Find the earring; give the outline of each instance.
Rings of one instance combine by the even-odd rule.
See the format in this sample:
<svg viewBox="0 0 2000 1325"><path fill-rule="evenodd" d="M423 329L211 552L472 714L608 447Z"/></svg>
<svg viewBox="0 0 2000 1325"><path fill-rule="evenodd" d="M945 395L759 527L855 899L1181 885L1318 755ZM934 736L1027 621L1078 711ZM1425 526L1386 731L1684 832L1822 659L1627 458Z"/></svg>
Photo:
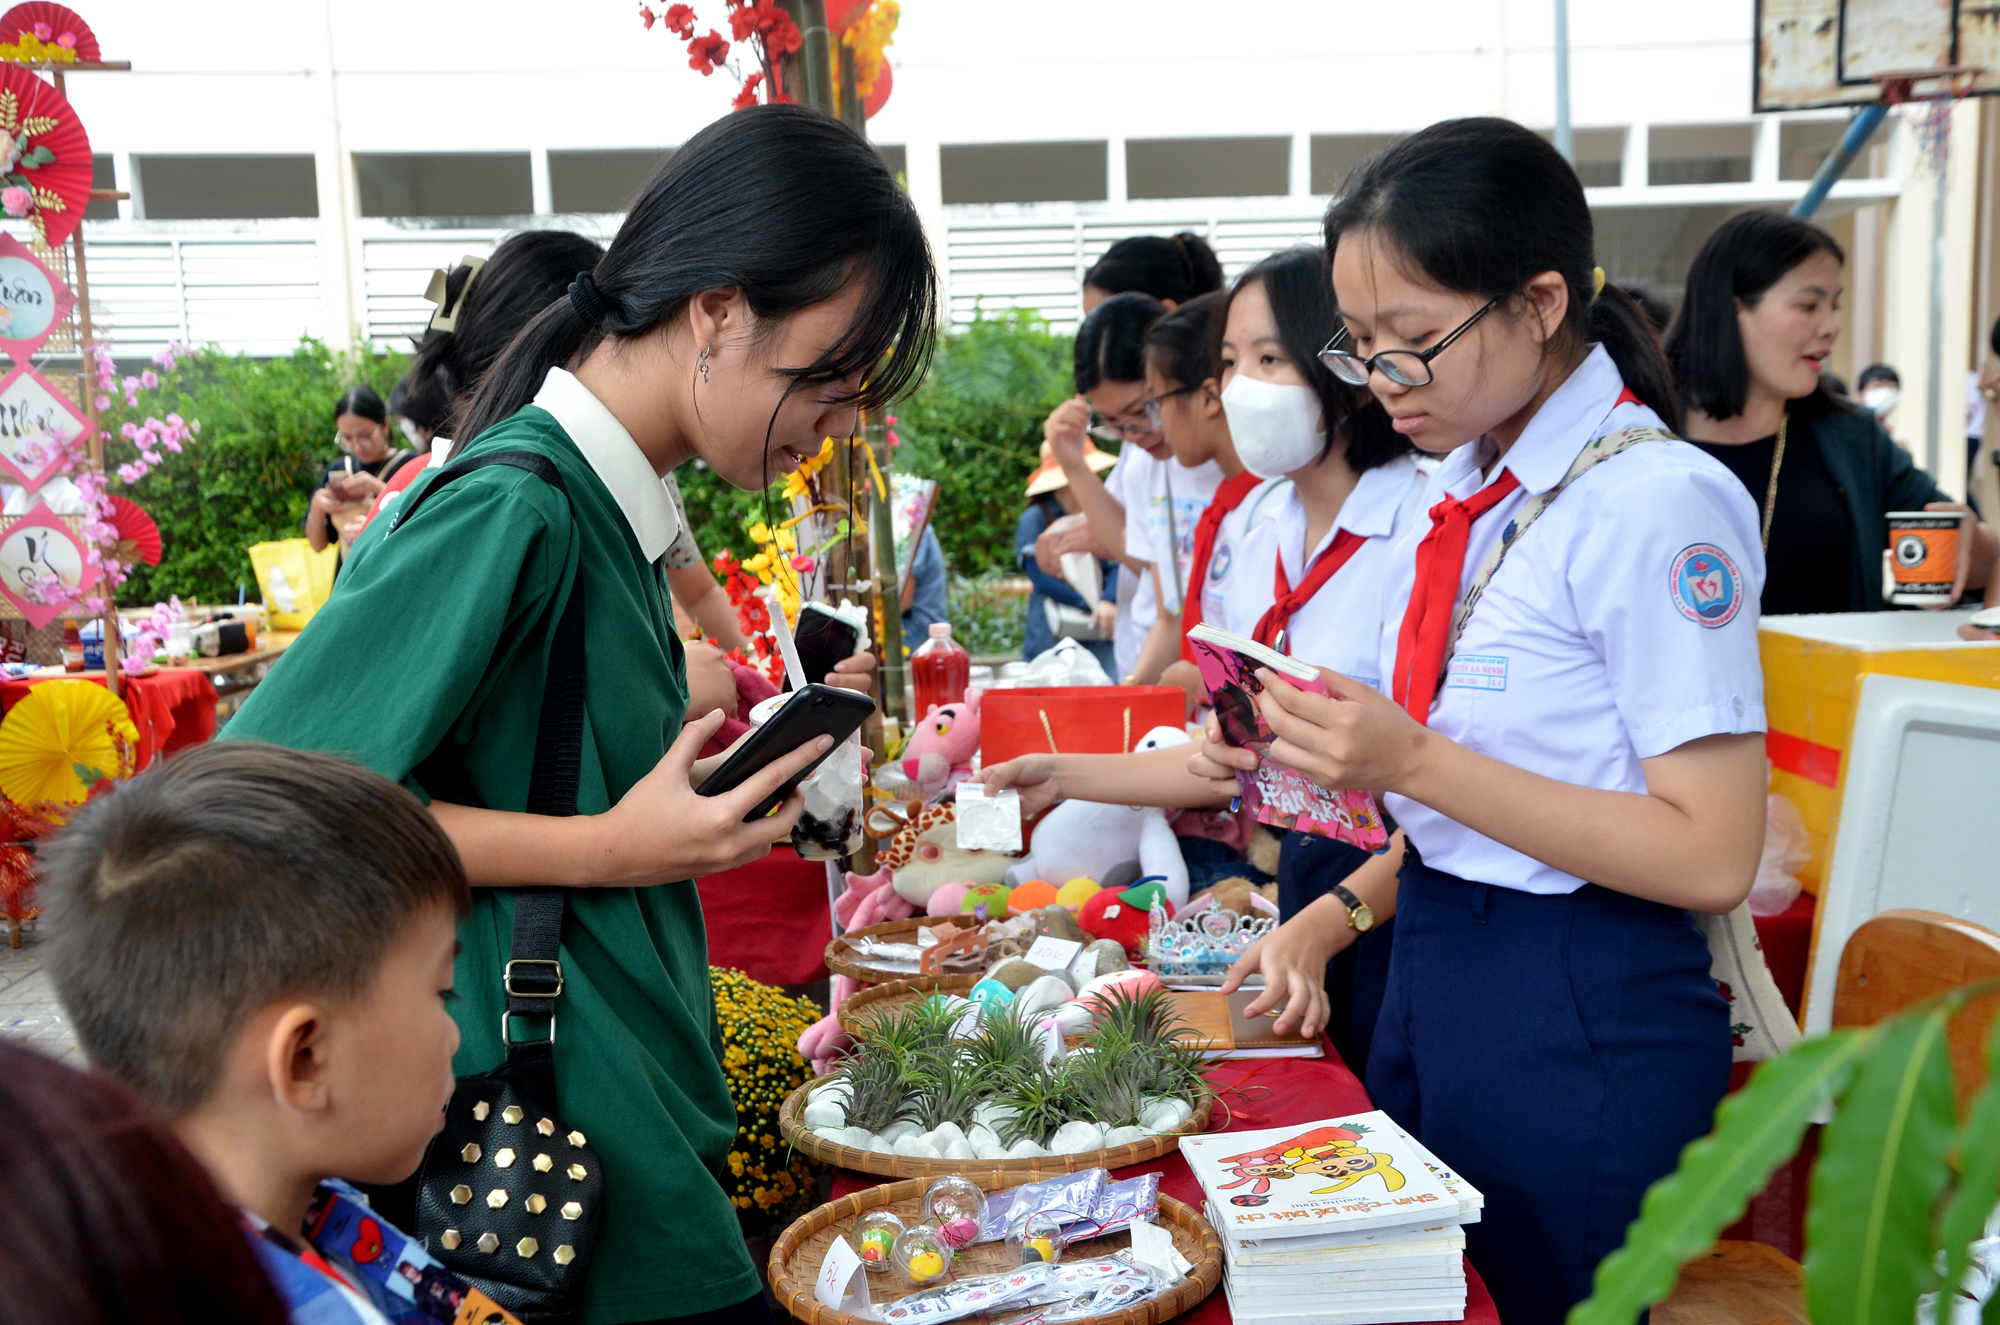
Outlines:
<svg viewBox="0 0 2000 1325"><path fill-rule="evenodd" d="M698 368L704 385L709 383L709 371L708 364L712 349L712 345L705 345L700 352L698 363Z"/></svg>

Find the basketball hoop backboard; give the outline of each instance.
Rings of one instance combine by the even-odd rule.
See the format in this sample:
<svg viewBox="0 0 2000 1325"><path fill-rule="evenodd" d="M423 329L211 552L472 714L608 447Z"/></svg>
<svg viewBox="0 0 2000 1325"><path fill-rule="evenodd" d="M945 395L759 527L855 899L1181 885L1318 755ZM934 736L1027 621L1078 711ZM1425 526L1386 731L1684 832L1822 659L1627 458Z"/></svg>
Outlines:
<svg viewBox="0 0 2000 1325"><path fill-rule="evenodd" d="M1874 104L1882 99L1885 87L1896 87L1902 100L1944 95L1992 95L2000 92L2000 8L1941 0L1757 0L1753 108L1757 112Z"/></svg>

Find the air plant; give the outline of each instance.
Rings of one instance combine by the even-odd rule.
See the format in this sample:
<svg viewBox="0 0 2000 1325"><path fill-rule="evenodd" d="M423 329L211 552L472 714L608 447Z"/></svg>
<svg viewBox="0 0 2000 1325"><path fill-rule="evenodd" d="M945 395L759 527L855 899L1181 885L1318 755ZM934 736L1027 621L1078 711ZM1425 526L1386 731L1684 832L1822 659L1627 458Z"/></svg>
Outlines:
<svg viewBox="0 0 2000 1325"><path fill-rule="evenodd" d="M912 1081L911 1103L916 1122L928 1132L949 1121L964 1129L971 1128L973 1111L991 1094L988 1078L969 1052L955 1045L922 1056Z"/></svg>
<svg viewBox="0 0 2000 1325"><path fill-rule="evenodd" d="M982 1020L980 1033L967 1043L966 1050L996 1091L1024 1074L1033 1072L1042 1062L1042 1051L1033 1027L1006 1008L989 1006Z"/></svg>
<svg viewBox="0 0 2000 1325"><path fill-rule="evenodd" d="M1104 1075L1130 1062L1139 1066L1117 1080L1137 1080L1145 1094L1174 1096L1197 1102L1209 1094L1200 1039L1192 1026L1178 1013L1168 992L1157 987L1137 994L1116 986L1098 996L1095 1025L1088 1040L1089 1058Z"/></svg>
<svg viewBox="0 0 2000 1325"><path fill-rule="evenodd" d="M1072 1069L1067 1059L1046 1065L1044 1071L1021 1074L995 1095L995 1102L1013 1111L1013 1116L1002 1125L998 1134L1002 1144L1011 1147L1023 1139L1029 1139L1039 1146L1046 1147L1056 1131L1065 1123L1078 1116L1081 1107L1072 1079Z"/></svg>
<svg viewBox="0 0 2000 1325"><path fill-rule="evenodd" d="M878 1133L910 1115L913 1107L911 1083L898 1056L864 1039L839 1068L839 1077L848 1085L850 1093L846 1109L846 1125Z"/></svg>
<svg viewBox="0 0 2000 1325"><path fill-rule="evenodd" d="M1105 1129L1136 1125L1147 1106L1149 1098L1161 1093L1155 1079L1155 1065L1142 1055L1134 1052L1114 1052L1100 1047L1071 1055L1070 1076L1075 1093L1092 1119Z"/></svg>

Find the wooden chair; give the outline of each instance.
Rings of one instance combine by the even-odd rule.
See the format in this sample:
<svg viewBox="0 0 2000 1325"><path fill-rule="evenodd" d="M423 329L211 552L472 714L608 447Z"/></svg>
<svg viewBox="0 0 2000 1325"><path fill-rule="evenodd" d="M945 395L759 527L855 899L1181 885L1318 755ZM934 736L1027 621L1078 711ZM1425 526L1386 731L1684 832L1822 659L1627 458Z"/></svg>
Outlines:
<svg viewBox="0 0 2000 1325"><path fill-rule="evenodd" d="M1869 1025L1945 990L2000 976L2000 935L1976 924L1926 910L1890 910L1871 918L1854 931L1841 953L1832 1019L1834 1027ZM1654 1325L1806 1325L1799 1264L1761 1243L1722 1240L1683 1268L1674 1292L1652 1310ZM1961 1115L1985 1079L1985 1049L2000 1002L2000 994L1972 1002L1948 1024L1947 1039L1957 1079Z"/></svg>

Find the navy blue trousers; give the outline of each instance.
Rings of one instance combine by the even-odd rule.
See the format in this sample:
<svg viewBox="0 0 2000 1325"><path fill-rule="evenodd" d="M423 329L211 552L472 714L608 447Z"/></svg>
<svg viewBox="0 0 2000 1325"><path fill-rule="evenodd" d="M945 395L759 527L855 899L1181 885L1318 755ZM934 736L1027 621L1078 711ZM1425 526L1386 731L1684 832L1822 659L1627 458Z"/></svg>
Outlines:
<svg viewBox="0 0 2000 1325"><path fill-rule="evenodd" d="M1368 1062L1371 1040L1385 994L1393 942L1394 919L1390 917L1359 936L1329 963L1324 980L1331 1007L1328 1034L1343 1060L1358 1073ZM1287 831L1282 838L1278 885L1281 920L1287 921L1342 882L1372 856L1359 847L1315 834Z"/></svg>
<svg viewBox="0 0 2000 1325"><path fill-rule="evenodd" d="M1727 1007L1710 976L1707 944L1686 912L1589 885L1568 896L1541 896L1463 880L1423 865L1412 853L1402 869L1388 992L1374 1038L1365 1081L1375 1102L1485 1194L1484 1218L1467 1229L1469 1256L1489 1287L1505 1325L1561 1325L1569 1306L1588 1296L1596 1263L1621 1244L1648 1185L1675 1168L1681 1148L1707 1131L1728 1082L1732 1052Z"/></svg>

